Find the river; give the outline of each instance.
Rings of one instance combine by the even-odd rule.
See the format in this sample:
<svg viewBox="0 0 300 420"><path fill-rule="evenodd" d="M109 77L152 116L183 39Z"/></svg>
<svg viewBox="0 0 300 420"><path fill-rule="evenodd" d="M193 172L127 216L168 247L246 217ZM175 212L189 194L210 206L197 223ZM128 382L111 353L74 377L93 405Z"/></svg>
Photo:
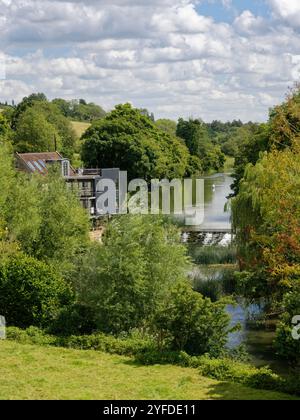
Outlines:
<svg viewBox="0 0 300 420"><path fill-rule="evenodd" d="M195 227L184 233L183 238L184 242L192 242L194 247L202 247L206 246L217 245L225 247L230 245L232 238L230 234L221 231L231 230L231 218L230 211L225 211L227 199L231 192L232 177L228 174L221 173L205 177L205 217L204 222L201 226ZM248 320L259 315L262 309L255 305L247 306L243 304L243 300L241 298L236 305L226 307L232 319L232 325L239 323L241 326L241 331L231 334L229 338L228 346L232 348L241 344L245 345L253 364L257 366L269 365L276 371L283 373L286 367L279 363L274 356L274 351L272 348L272 343L274 339L274 329L252 330L248 328ZM216 282L220 281L220 272L223 266L203 266L199 265L196 269L205 282L208 277Z"/></svg>

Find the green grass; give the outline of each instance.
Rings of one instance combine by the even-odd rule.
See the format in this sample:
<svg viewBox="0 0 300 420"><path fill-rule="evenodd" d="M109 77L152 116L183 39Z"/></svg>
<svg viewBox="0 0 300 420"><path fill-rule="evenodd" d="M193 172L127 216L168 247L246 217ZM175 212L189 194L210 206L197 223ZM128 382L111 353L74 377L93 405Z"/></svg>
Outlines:
<svg viewBox="0 0 300 420"><path fill-rule="evenodd" d="M294 398L280 393L254 390L239 385L224 383L201 377L196 369L186 368L171 365L141 366L135 363L129 358L105 354L92 351L75 350L24 345L9 341L0 341L0 369L1 373L0 390L0 399L106 399L110 400L125 399L131 400L152 399L161 399L165 400L174 399L185 400L199 399L236 400L245 399L250 400L265 399L270 400L285 399L289 400Z"/></svg>
<svg viewBox="0 0 300 420"><path fill-rule="evenodd" d="M78 138L80 138L84 133L90 126L91 125L90 123L80 122L72 121L71 123L75 131Z"/></svg>
<svg viewBox="0 0 300 420"><path fill-rule="evenodd" d="M224 171L225 173L229 173L233 172L235 162L235 158L234 157L226 156L226 159L224 167Z"/></svg>

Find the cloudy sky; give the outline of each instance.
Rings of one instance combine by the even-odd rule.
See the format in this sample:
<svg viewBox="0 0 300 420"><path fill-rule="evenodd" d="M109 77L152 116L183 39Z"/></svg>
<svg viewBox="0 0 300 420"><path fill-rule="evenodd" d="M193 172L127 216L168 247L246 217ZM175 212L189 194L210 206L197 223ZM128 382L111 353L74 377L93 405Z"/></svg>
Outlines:
<svg viewBox="0 0 300 420"><path fill-rule="evenodd" d="M206 122L215 119L227 120L236 118L261 121L267 118L269 107L282 101L289 87L300 80L300 0L90 0L0 0L0 86L0 101L19 100L30 93L40 91L45 92L49 98L62 97L69 99L82 97L99 104L109 111L116 103L131 102L138 107L145 107L154 112L156 116L176 119L180 116L202 117Z"/></svg>

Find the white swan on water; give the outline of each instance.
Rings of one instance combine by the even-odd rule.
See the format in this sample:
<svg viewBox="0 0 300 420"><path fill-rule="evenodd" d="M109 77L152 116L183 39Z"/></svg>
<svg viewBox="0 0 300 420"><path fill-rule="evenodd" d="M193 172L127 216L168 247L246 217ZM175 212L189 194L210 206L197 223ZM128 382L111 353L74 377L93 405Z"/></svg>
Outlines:
<svg viewBox="0 0 300 420"><path fill-rule="evenodd" d="M216 189L216 185L214 183L212 186L212 189L215 193Z"/></svg>

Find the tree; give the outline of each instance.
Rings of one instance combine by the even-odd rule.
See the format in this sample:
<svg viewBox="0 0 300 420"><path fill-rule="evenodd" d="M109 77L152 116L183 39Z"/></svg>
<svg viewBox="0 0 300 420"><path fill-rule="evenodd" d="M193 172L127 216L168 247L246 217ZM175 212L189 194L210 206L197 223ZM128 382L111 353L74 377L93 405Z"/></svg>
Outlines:
<svg viewBox="0 0 300 420"><path fill-rule="evenodd" d="M15 184L14 179L15 174L13 168L13 162L11 150L11 146L7 142L0 138L0 174L1 172L0 181L0 241L6 237L7 231L7 217L9 213L8 207L7 203Z"/></svg>
<svg viewBox="0 0 300 420"><path fill-rule="evenodd" d="M75 148L76 135L69 120L64 117L57 106L48 102L31 103L31 106L26 108L19 116L16 125L15 133L13 138L16 150L19 152L42 152L59 150L65 157L72 158Z"/></svg>
<svg viewBox="0 0 300 420"><path fill-rule="evenodd" d="M293 335L293 331L298 323L293 323L294 318L299 317L300 313L300 287L298 289L288 293L285 296L283 303L284 312L281 317L280 322L278 326L276 335L275 346L278 354L281 358L289 361L290 362L296 362L299 366L300 356L300 340L295 339ZM296 333L299 334L299 329L297 329Z"/></svg>
<svg viewBox="0 0 300 420"><path fill-rule="evenodd" d="M95 120L100 119L105 117L106 113L101 107L93 103L87 103L84 99L67 101L61 98L57 98L52 101L52 103L59 107L60 110L65 117L77 121L82 121L91 122Z"/></svg>
<svg viewBox="0 0 300 420"><path fill-rule="evenodd" d="M39 180L40 201L39 205L41 221L38 239L35 243L34 248L34 255L38 258L50 263L53 262L59 267L61 271L68 271L72 266L76 257L86 246L89 240L89 218L85 210L81 206L77 194L69 189L65 182L58 173L54 171L50 171L47 177Z"/></svg>
<svg viewBox="0 0 300 420"><path fill-rule="evenodd" d="M201 162L201 166L204 172L211 170L217 171L224 166L225 160L225 155L221 151L220 147L213 145L209 137L207 128L203 122L199 120L195 120L191 119L187 121L179 119L176 132L177 136L183 139L190 152L191 155L197 157Z"/></svg>
<svg viewBox="0 0 300 420"><path fill-rule="evenodd" d="M299 190L300 168L300 152L298 144L292 149L287 149L282 152L275 150L268 154L263 155L255 166L249 165L246 170L244 179L241 183L239 193L232 203L233 221L237 231L241 267L255 273L248 277L248 281L244 282L245 286L249 285L248 293L257 295L259 290L261 294L274 302L282 302L282 295L298 284L300 275L300 243L299 239L300 223L300 201Z"/></svg>
<svg viewBox="0 0 300 420"><path fill-rule="evenodd" d="M72 126L70 121L62 114L59 108L54 104L48 102L44 102L38 105L38 108L35 104L34 108L37 108L43 112L48 123L49 123L54 127L58 134L58 138L56 142L57 147L64 157L72 158L75 151L76 134ZM58 144L58 139L61 139L61 145Z"/></svg>
<svg viewBox="0 0 300 420"><path fill-rule="evenodd" d="M234 196L238 194L240 184L243 179L247 165L251 163L255 165L259 159L262 152L274 150L283 150L292 146L296 143L300 143L300 89L297 85L289 94L284 103L271 109L268 123L259 125L249 123L250 135L246 136L239 146L235 162L234 183L232 187L234 192Z"/></svg>
<svg viewBox="0 0 300 420"><path fill-rule="evenodd" d="M270 132L270 128L269 124L262 124L256 127L253 127L253 131L251 135L244 138L242 142L239 145L238 151L235 157L234 182L232 186L233 192L234 190L233 196L237 195L239 191L240 184L244 177L247 166L249 164L255 165L258 161L262 153L266 151L270 150L269 144Z"/></svg>
<svg viewBox="0 0 300 420"><path fill-rule="evenodd" d="M169 135L176 136L177 124L175 121L166 119L160 119L155 122L155 123L158 128L163 131L169 134Z"/></svg>
<svg viewBox="0 0 300 420"><path fill-rule="evenodd" d="M116 333L149 325L150 320L158 305L165 301L169 289L179 280L185 278L188 267L188 261L185 247L180 244L180 234L176 227L159 217L126 215L113 219L107 227L103 246L97 246L84 257L84 261L79 263L78 274L74 287L80 299L79 303L95 309L99 329L105 332Z"/></svg>
<svg viewBox="0 0 300 420"><path fill-rule="evenodd" d="M1 314L6 317L8 325L24 328L31 326L46 327L55 319L63 306L69 304L72 300L72 294L70 288L64 281L55 271L45 264L21 253L18 253L10 257L0 264L0 302Z"/></svg>
<svg viewBox="0 0 300 420"><path fill-rule="evenodd" d="M3 205L5 217L6 236L9 241L18 243L21 250L33 257L55 266L58 272L65 274L72 270L77 256L84 250L89 241L89 219L85 210L81 207L77 194L70 190L54 167L47 176L34 175L29 178L26 174L14 174L11 182L6 181L8 186L2 191L7 191L5 200ZM3 192L0 197L4 199ZM14 188L8 188L12 184Z"/></svg>
<svg viewBox="0 0 300 420"><path fill-rule="evenodd" d="M270 113L270 146L282 151L287 147L291 147L295 141L299 142L300 140L300 86L297 85L288 95L285 102L283 104L272 109Z"/></svg>
<svg viewBox="0 0 300 420"><path fill-rule="evenodd" d="M45 94L41 93L33 93L28 97L24 97L23 99L17 106L14 110L14 112L12 116L12 129L16 129L17 124L20 117L26 110L34 105L34 104L43 102L47 102L47 98Z"/></svg>
<svg viewBox="0 0 300 420"><path fill-rule="evenodd" d="M202 355L208 353L213 357L219 357L224 351L228 338L230 319L229 315L225 311L226 304L221 302L216 303L212 303L210 299L204 298L198 293L194 291L189 283L186 281L177 283L171 287L163 303L161 302L159 309L154 316L153 324L157 334L169 342L172 350L176 350L185 351L193 355Z"/></svg>
<svg viewBox="0 0 300 420"><path fill-rule="evenodd" d="M8 121L6 117L0 113L0 139L6 139L8 138L10 133L10 129Z"/></svg>
<svg viewBox="0 0 300 420"><path fill-rule="evenodd" d="M153 122L147 117L142 115L139 110L133 108L128 104L117 106L115 110L108 114L104 119L94 123L86 132L83 136L84 142L82 148L82 160L87 167L117 167L123 170L127 170L130 179L137 178L146 178L146 179L166 177L171 178L183 177L187 168L189 155L187 149L178 139L167 134L157 128Z"/></svg>
<svg viewBox="0 0 300 420"><path fill-rule="evenodd" d="M21 114L16 125L16 129L13 140L15 148L18 152L24 153L31 152L48 152L55 151L55 149L59 150L62 146L62 142L58 132L54 125L47 121L47 119L43 111L35 107L31 106Z"/></svg>
<svg viewBox="0 0 300 420"><path fill-rule="evenodd" d="M203 122L199 120L195 120L189 119L191 120L186 121L182 119L179 119L176 132L177 136L185 140L185 142L191 154L199 157L203 158L207 150L207 148L210 142L207 131Z"/></svg>

